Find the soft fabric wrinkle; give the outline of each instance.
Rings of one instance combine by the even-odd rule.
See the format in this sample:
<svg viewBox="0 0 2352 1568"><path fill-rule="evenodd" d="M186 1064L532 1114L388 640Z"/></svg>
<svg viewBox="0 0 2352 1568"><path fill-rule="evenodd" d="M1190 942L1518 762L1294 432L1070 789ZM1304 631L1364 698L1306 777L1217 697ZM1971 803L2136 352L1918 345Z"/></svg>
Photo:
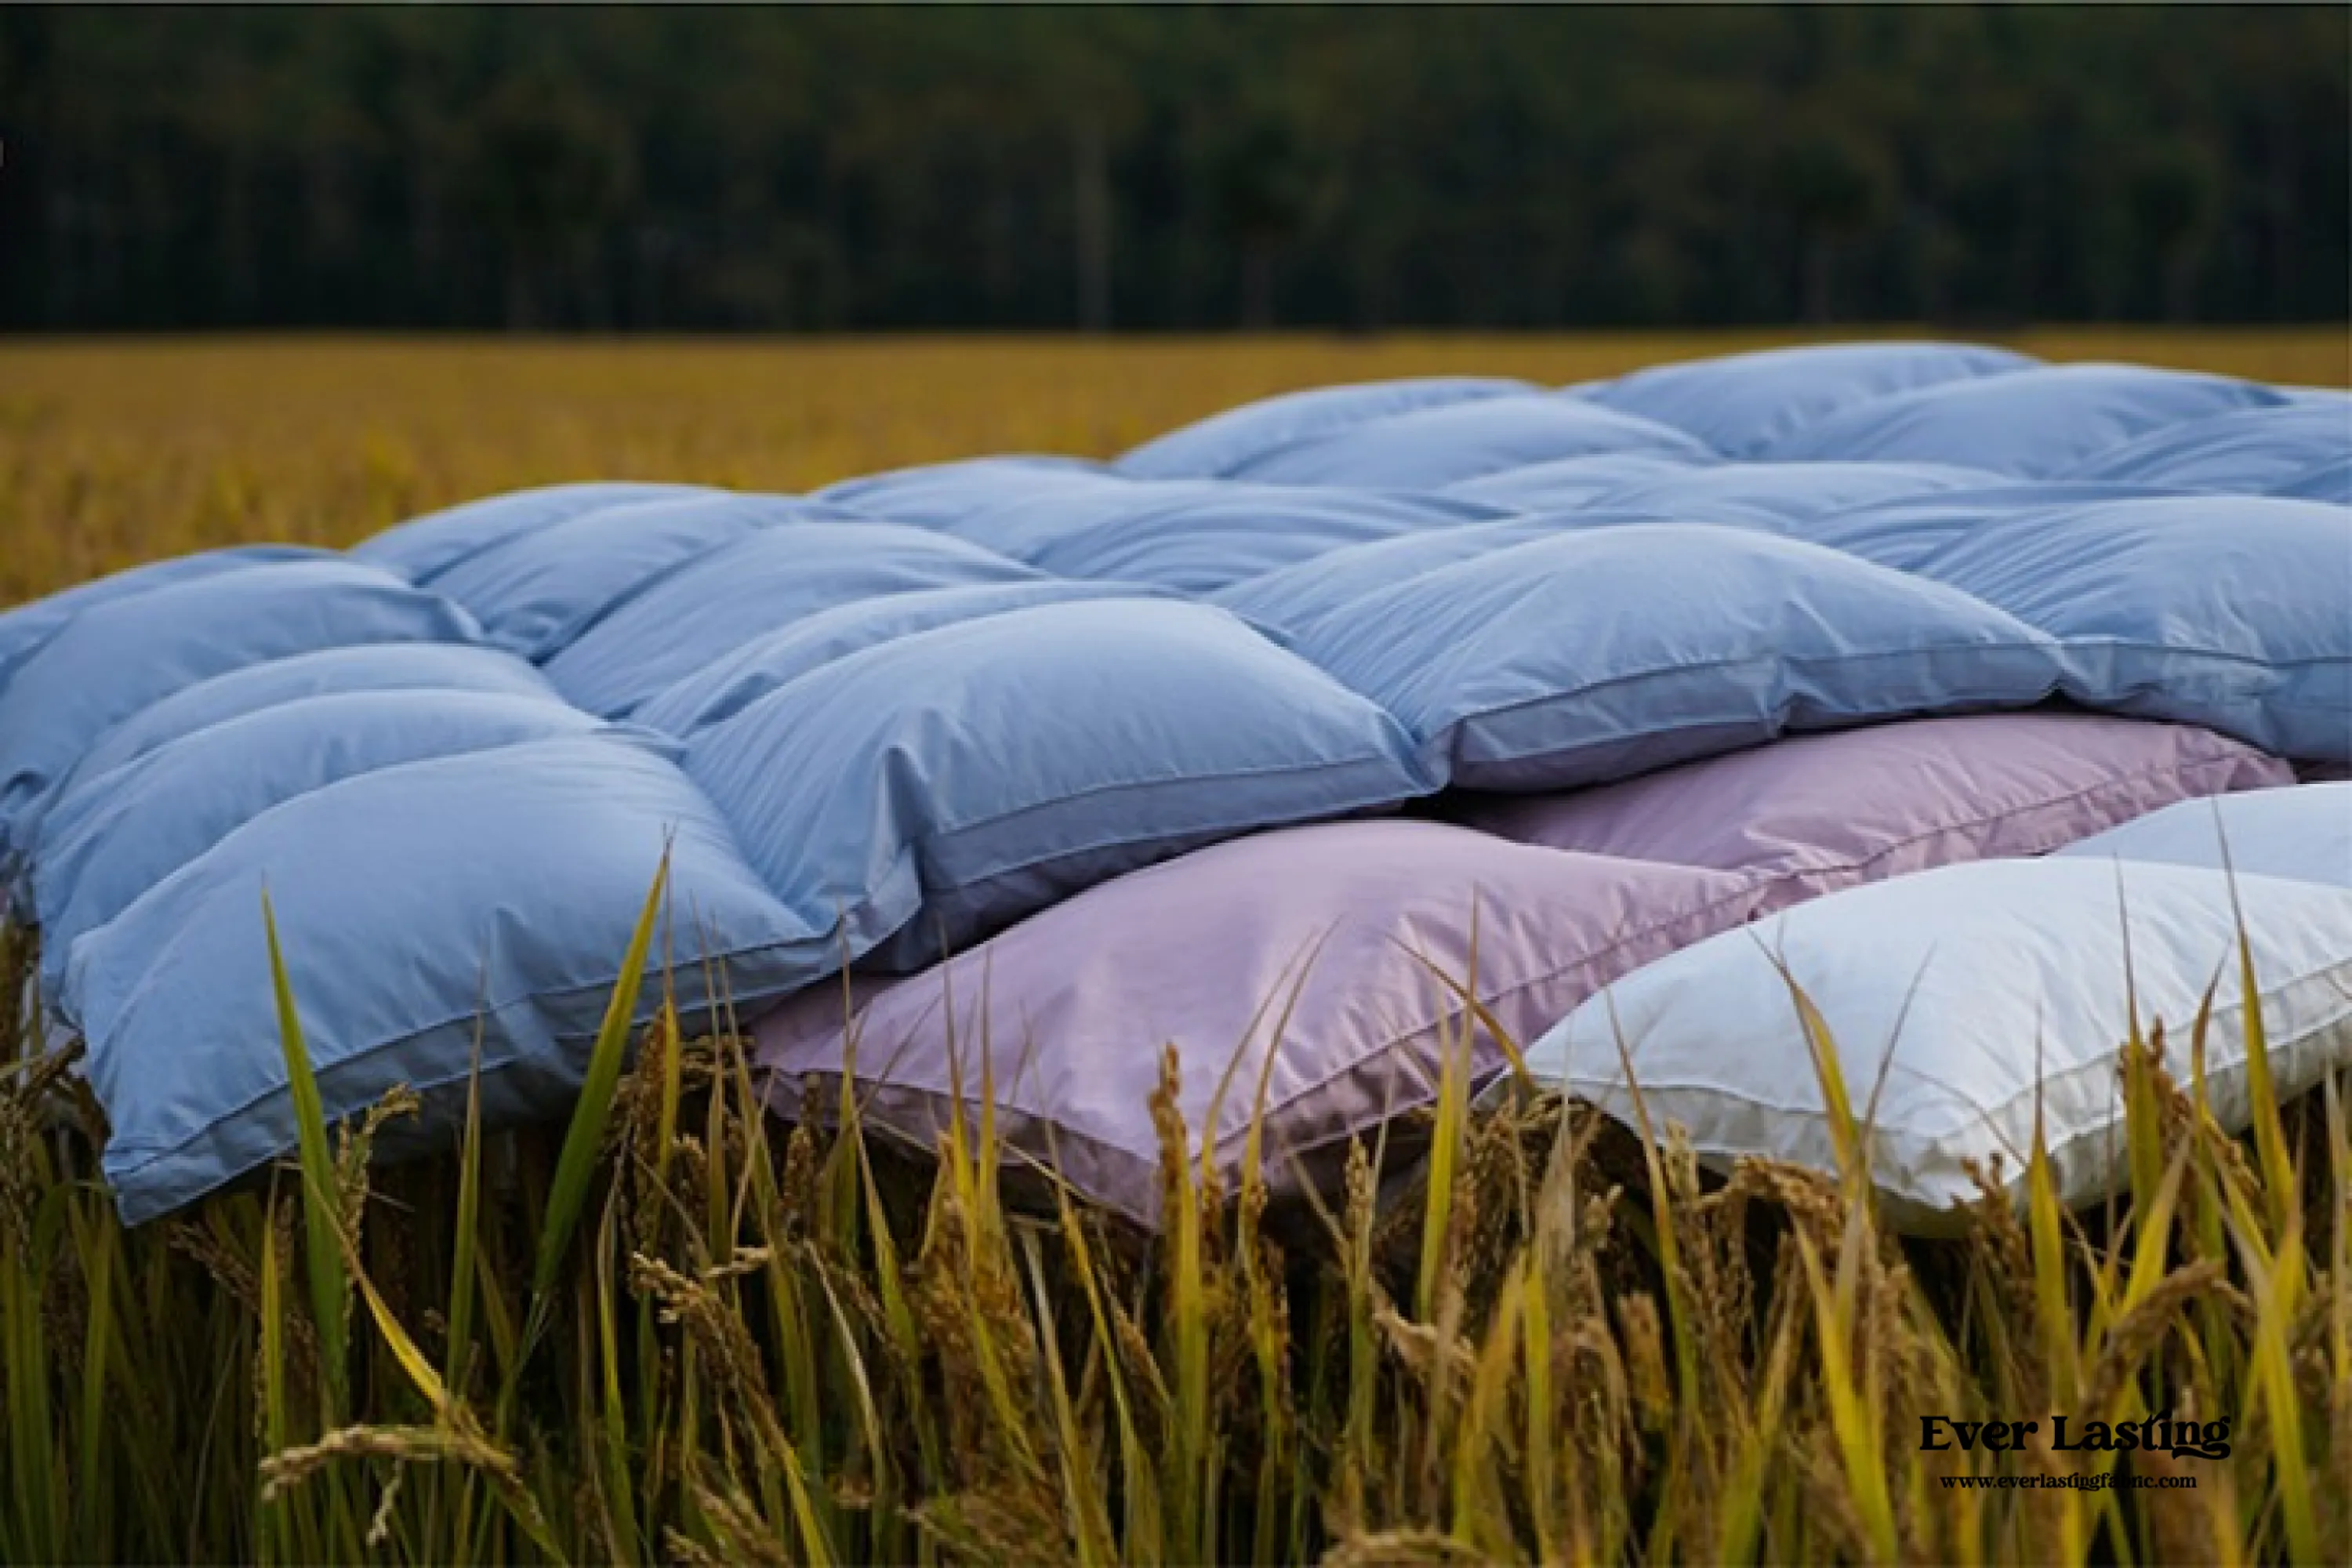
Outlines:
<svg viewBox="0 0 2352 1568"><path fill-rule="evenodd" d="M937 532L889 524L810 522L761 531L709 553L639 595L545 661L544 670L571 701L610 719L623 717L667 687L753 637L839 605L926 590L1042 580L1042 574L1000 555Z"/></svg>
<svg viewBox="0 0 2352 1568"><path fill-rule="evenodd" d="M1433 489L1531 463L1596 454L1643 453L1695 463L1714 457L1706 446L1680 430L1569 396L1530 394L1465 402L1371 419L1349 429L1286 446L1230 470L1230 477L1281 484L1344 484L1360 487Z"/></svg>
<svg viewBox="0 0 2352 1568"><path fill-rule="evenodd" d="M1799 346L1647 368L1584 392L1593 401L1682 428L1728 458L1755 458L1779 439L1853 407L1901 393L2034 368L2037 361L2011 352L1975 345L1891 342Z"/></svg>
<svg viewBox="0 0 2352 1568"><path fill-rule="evenodd" d="M1116 468L1131 479L1230 478L1253 462L1289 446L1333 435L1382 417L1533 392L1528 383L1500 378L1429 377L1303 390L1275 395L1220 413L1132 449L1117 461Z"/></svg>
<svg viewBox="0 0 2352 1568"><path fill-rule="evenodd" d="M494 643L534 662L577 640L605 616L675 573L690 569L708 554L765 527L793 521L843 520L855 514L797 498L719 492L635 500L596 510L515 536L467 558L435 578L436 590L461 603L477 616Z"/></svg>
<svg viewBox="0 0 2352 1568"><path fill-rule="evenodd" d="M613 505L710 492L708 487L672 483L595 481L549 486L495 496L445 509L383 531L353 547L350 554L425 585L475 554L508 541Z"/></svg>

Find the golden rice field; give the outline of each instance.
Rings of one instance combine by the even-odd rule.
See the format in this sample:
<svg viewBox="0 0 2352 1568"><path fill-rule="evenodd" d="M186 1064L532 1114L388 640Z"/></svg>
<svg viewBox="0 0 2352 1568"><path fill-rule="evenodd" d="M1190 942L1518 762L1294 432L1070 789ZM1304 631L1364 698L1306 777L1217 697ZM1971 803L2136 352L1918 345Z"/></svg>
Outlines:
<svg viewBox="0 0 2352 1568"><path fill-rule="evenodd" d="M1671 1128L1646 1141L1546 1098L1472 1112L1456 1041L1437 1107L1398 1133L1415 1156L1364 1149L1328 1201L1286 1209L1255 1185L1222 1192L1162 1092L1164 1234L1150 1237L1066 1198L1014 1201L984 1118L956 1127L930 1163L868 1145L851 1099L788 1133L764 1117L735 1041L684 1038L666 1016L631 1043L616 995L570 1126L460 1141L441 1158L377 1172L366 1156L401 1096L340 1132L305 1117L300 1157L186 1214L126 1232L92 1173L96 1108L26 1016L0 1008L0 1562L1131 1563L2352 1563L2352 1087L2338 1079L2288 1107L2255 1093L2252 1134L2234 1138L2136 1041L2118 1055L2137 1199L2069 1215L2033 1150L2021 1210L1988 1197L1958 1240L1904 1240L1884 1224L1864 1170L1703 1169ZM0 346L0 603L163 552L255 537L344 542L420 508L538 480L627 474L796 488L890 464L1019 447L1102 453L1250 395L1346 377L1483 369L1564 382L1732 342L1627 338L1126 343L941 342L593 346L326 342ZM2306 382L2352 382L2343 333L2034 336L2044 355L2139 359ZM2110 1423L2225 1423L2229 1455L1921 1447L1921 1415L2007 1421L2060 1412ZM0 988L23 995L32 938L0 926ZM281 1047L299 1092L309 1072L298 1015L281 1013Z"/></svg>
<svg viewBox="0 0 2352 1568"><path fill-rule="evenodd" d="M1556 384L1617 374L1643 364L1792 341L1785 334L1411 338L779 340L568 343L462 340L111 341L0 343L0 605L161 554L252 539L343 544L418 510L527 484L586 478L667 478L793 491L887 466L1022 449L1102 456L1251 396L1335 381L1431 373L1509 374ZM2049 331L2004 340L2045 358L2137 361L2306 384L2352 384L2352 337L2334 329L2221 331Z"/></svg>

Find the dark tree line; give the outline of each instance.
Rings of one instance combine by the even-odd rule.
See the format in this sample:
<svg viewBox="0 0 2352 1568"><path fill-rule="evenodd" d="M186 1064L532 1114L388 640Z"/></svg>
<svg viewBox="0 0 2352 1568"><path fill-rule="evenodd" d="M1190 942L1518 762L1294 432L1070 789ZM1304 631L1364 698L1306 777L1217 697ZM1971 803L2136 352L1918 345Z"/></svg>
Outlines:
<svg viewBox="0 0 2352 1568"><path fill-rule="evenodd" d="M2343 320L2352 272L2352 12L2344 7L1794 6L1763 9L1207 8L0 8L0 328L52 330L331 326L634 330L1694 325L1811 320Z"/></svg>

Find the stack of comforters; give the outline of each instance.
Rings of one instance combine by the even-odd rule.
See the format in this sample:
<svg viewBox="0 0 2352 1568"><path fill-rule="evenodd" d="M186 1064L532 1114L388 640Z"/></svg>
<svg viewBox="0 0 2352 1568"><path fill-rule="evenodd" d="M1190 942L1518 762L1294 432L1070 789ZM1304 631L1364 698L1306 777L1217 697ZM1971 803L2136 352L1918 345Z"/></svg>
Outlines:
<svg viewBox="0 0 2352 1568"><path fill-rule="evenodd" d="M2257 1007L2285 1090L2352 1060L2352 786L2321 782L2352 762L2352 402L2342 394L2116 365L2052 366L1992 348L1904 342L1787 350L1668 366L1563 390L1468 377L1325 388L1237 408L1108 461L1006 456L883 474L793 497L643 482L575 484L493 498L399 525L343 553L264 546L160 562L0 615L0 844L15 917L41 928L40 1007L87 1042L86 1072L113 1127L104 1167L131 1220L169 1211L282 1154L295 1141L260 911L268 889L331 1117L408 1084L444 1138L478 1059L486 1111L501 1124L564 1115L649 884L668 858L663 955L681 1007L749 1030L780 1109L849 1072L875 1125L922 1144L985 1082L1010 1146L1148 1222L1156 1200L1150 1094L1174 1047L1181 1111L1232 1172L1254 1117L1275 1183L1310 1182L1345 1142L1429 1100L1449 1041L1493 1079L1514 1039L1537 1074L1622 1111L1629 1076L1709 1154L1829 1159L1822 1086L1795 992L1819 1008L1850 1082L1873 1086L1874 1174L1900 1212L1931 1226L1969 1191L1960 1168L2042 1130L2071 1197L2116 1181L2115 1053L2129 1026L2126 945L2141 1011L2185 1029L2217 974L2208 1069L2218 1110L2242 1116L2244 1017Z"/></svg>

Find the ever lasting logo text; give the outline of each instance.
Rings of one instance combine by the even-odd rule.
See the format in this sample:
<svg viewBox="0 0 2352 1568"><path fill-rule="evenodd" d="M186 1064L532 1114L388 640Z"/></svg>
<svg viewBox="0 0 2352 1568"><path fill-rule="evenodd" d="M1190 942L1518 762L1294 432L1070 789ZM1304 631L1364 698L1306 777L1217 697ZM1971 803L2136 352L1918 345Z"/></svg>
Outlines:
<svg viewBox="0 0 2352 1568"><path fill-rule="evenodd" d="M2139 1450L2166 1452L2175 1457L2218 1459L2229 1457L2231 1423L2225 1418L2209 1421L2174 1420L2168 1409L2137 1422L2076 1421L2063 1415L2049 1417L2051 1450L2098 1452ZM1965 1421L1947 1416L1923 1415L1921 1451L1982 1448L1993 1452L2020 1451L2042 1432L2042 1421Z"/></svg>

